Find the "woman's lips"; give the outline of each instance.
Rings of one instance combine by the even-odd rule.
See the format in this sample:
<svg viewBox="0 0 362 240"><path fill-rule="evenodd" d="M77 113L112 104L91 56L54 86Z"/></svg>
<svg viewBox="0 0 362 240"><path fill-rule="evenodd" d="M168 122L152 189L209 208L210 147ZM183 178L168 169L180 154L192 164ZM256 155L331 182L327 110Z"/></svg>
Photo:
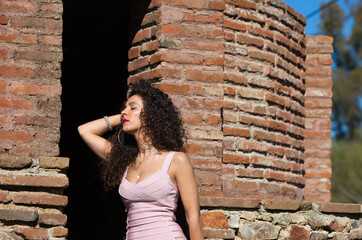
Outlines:
<svg viewBox="0 0 362 240"><path fill-rule="evenodd" d="M125 124L126 122L130 122L126 119L123 119L122 122L122 124Z"/></svg>

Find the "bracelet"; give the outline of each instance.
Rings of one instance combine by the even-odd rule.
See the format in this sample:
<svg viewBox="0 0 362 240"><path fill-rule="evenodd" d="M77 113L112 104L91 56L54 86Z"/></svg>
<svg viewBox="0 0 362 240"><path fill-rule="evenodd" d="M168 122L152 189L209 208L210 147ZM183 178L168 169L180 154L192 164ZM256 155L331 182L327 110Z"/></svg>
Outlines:
<svg viewBox="0 0 362 240"><path fill-rule="evenodd" d="M109 130L110 131L114 130L113 129L109 121L107 116L104 116L103 118L105 121Z"/></svg>

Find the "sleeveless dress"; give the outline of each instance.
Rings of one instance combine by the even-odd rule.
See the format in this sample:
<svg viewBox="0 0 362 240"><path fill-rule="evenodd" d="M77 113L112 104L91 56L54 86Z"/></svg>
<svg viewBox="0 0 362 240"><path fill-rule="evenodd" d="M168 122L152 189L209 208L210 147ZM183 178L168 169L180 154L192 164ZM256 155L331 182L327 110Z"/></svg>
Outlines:
<svg viewBox="0 0 362 240"><path fill-rule="evenodd" d="M122 181L119 187L119 193L128 211L127 220L127 229L126 240L163 240L186 239L180 226L175 222L176 218L174 213L177 207L177 202L179 193L177 188L171 180L168 174L168 170L175 152L169 152L160 170L147 178L135 184L129 182L126 178L128 171L128 167L122 178Z"/></svg>

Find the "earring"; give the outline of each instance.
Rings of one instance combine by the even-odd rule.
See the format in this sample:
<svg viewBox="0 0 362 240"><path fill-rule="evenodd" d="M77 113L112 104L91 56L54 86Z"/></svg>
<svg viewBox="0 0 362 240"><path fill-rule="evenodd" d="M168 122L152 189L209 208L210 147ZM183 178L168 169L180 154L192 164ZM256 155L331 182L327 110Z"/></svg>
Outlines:
<svg viewBox="0 0 362 240"><path fill-rule="evenodd" d="M118 133L117 136L119 144L122 145L120 138L120 133L124 130L121 128Z"/></svg>

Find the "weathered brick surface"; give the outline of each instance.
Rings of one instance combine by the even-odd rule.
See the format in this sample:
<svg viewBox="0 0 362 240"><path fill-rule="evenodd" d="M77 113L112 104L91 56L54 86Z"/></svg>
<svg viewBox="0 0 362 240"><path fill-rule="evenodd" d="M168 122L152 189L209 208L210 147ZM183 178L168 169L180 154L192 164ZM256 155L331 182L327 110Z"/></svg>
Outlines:
<svg viewBox="0 0 362 240"><path fill-rule="evenodd" d="M59 172L65 172L69 164L69 159L57 157L59 153L59 142L61 101L60 97L62 88L60 83L62 54L62 23L63 6L61 1L39 1L31 0L29 1L2 1L0 5L0 22L1 26L0 43L0 166L2 170L0 176L0 227L10 234L0 235L0 239L45 239L49 239L48 228L64 225L65 220L54 222L50 222L40 214L44 209L48 210L56 208L58 212L67 205L67 197L62 195L63 190L68 186L68 178ZM44 224L45 228L40 228L38 224ZM40 223L39 215L44 222Z"/></svg>
<svg viewBox="0 0 362 240"><path fill-rule="evenodd" d="M207 158L214 163L221 163L210 168L205 165L197 167L202 171L196 171L200 191L200 195L219 194L226 196L259 198L264 197L277 197L287 199L302 199L305 181L303 176L304 152L304 127L305 109L304 60L306 55L305 42L305 18L281 1L239 1L209 2L201 0L194 4L188 1L166 1L160 1L160 5L149 7L148 13L142 18L150 24L142 25L133 36L132 43L129 53L129 84L142 78L154 81L158 87L169 94L180 109L187 131L189 142L193 147L187 150L193 161ZM212 156L201 146L210 145L223 150L221 154ZM307 89L308 94L320 94L312 89ZM143 51L147 46L152 46L151 51ZM329 101L317 103L330 106ZM330 60L322 58L326 63Z"/></svg>
<svg viewBox="0 0 362 240"><path fill-rule="evenodd" d="M311 201L329 202L331 198L330 188L331 182L331 165L330 161L331 141L331 124L332 88L331 67L332 61L330 53L333 51L332 46L333 38L324 36L306 37L306 46L307 56L305 61L306 67L306 77L305 112L306 116L305 123L305 137L304 144L306 152L305 157L305 175L306 183L304 191L305 199Z"/></svg>

